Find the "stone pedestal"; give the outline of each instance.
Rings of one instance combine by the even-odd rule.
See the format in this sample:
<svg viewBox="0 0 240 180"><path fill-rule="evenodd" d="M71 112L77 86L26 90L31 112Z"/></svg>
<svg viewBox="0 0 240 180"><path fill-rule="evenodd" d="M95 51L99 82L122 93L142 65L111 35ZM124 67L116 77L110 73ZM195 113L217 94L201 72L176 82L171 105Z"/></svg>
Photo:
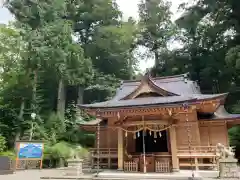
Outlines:
<svg viewBox="0 0 240 180"><path fill-rule="evenodd" d="M79 176L83 174L82 166L83 162L82 164L83 160L81 159L71 159L66 162L68 162L68 166L69 167L65 168L65 175L70 176Z"/></svg>
<svg viewBox="0 0 240 180"><path fill-rule="evenodd" d="M0 156L0 175L11 174L15 173L14 172L13 166L12 168L11 166L11 161L8 157L4 156Z"/></svg>
<svg viewBox="0 0 240 180"><path fill-rule="evenodd" d="M219 162L219 177L222 178L239 178L238 172L237 159L236 159L232 157L229 157L225 159L220 159Z"/></svg>

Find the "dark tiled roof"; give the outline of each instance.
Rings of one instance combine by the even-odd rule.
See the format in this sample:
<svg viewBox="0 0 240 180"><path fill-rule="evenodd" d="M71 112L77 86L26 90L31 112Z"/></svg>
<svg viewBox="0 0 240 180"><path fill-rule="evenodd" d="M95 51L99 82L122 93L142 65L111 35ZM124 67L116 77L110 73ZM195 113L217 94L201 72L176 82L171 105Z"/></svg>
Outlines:
<svg viewBox="0 0 240 180"><path fill-rule="evenodd" d="M211 119L227 119L240 118L240 114L231 114L227 112L223 105L219 106L219 107L214 114L213 118Z"/></svg>
<svg viewBox="0 0 240 180"><path fill-rule="evenodd" d="M79 107L94 108L102 108L127 107L134 106L153 105L158 105L169 104L182 103L190 101L202 100L207 99L215 98L226 94L203 95L203 94L192 94L184 96L183 95L179 96L175 96L159 97L149 97L133 99L123 100L113 100L97 103L91 104L79 105Z"/></svg>
<svg viewBox="0 0 240 180"><path fill-rule="evenodd" d="M201 94L199 86L195 82L185 78L186 75L184 74L182 75L172 76L168 77L156 78L152 78L153 81L156 85L165 90L171 92L175 94L183 95L196 94ZM116 95L112 98L115 100L119 100L123 98L134 91L140 84L142 82L139 80L137 81L123 81L122 85L120 87L117 91Z"/></svg>
<svg viewBox="0 0 240 180"><path fill-rule="evenodd" d="M122 100L125 97L137 89L141 83L141 80L128 81L124 81L113 98L112 100L98 103L91 104L79 105L79 107L92 108L107 108L136 106L151 105L162 105L167 104L165 105L181 103L188 101L192 101L208 99L214 98L227 95L225 94L217 94L209 95L201 94L199 86L193 81L187 79L187 74L182 74L182 75L163 77L152 78L150 79L154 84L160 88L177 95L161 97L149 97L132 99Z"/></svg>

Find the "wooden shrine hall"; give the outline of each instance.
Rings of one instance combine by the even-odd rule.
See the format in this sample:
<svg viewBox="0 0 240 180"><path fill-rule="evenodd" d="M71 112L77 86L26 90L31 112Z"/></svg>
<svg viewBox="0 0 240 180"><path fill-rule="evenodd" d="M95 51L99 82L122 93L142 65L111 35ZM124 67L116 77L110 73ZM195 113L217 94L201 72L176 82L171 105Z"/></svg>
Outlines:
<svg viewBox="0 0 240 180"><path fill-rule="evenodd" d="M197 83L189 79L187 74L173 76L152 78L147 74L140 80L135 80L123 81L115 96L111 100L92 104L83 104L78 106L89 114L97 118L91 121L82 123L81 126L84 130L96 133L96 139L95 148L91 149L91 158L93 167L98 165L102 168L123 170L129 172L169 172L192 168L199 169L210 169L215 170L217 167L216 146L219 142L227 147L229 146L228 133L228 129L240 122L240 115L227 113L223 106L228 93L220 94L202 94Z"/></svg>

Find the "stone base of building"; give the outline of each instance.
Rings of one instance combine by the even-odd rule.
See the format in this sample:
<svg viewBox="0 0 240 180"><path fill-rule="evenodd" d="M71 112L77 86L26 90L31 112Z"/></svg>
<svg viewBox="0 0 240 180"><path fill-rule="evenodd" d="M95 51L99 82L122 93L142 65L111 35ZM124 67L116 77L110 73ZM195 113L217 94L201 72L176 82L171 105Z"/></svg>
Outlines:
<svg viewBox="0 0 240 180"><path fill-rule="evenodd" d="M140 173L142 172L137 173L133 173L127 172L129 173L117 171L111 170L107 170L109 171L104 171L99 173L97 179L102 180L100 179L110 180L108 179L121 180L130 180L128 179L137 180L148 179L152 179L157 180L155 179L173 180L185 180L189 179L196 180L202 180L203 178L197 174L196 175L193 179L191 176L191 172L187 171L181 171L173 173Z"/></svg>

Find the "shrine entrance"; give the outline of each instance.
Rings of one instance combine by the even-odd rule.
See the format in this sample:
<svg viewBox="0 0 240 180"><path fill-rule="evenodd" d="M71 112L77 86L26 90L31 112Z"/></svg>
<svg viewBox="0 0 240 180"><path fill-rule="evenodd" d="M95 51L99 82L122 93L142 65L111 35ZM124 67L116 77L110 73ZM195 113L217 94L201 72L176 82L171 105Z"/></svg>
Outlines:
<svg viewBox="0 0 240 180"><path fill-rule="evenodd" d="M145 145L145 153L162 152L168 152L168 144L167 135L167 131L165 130L161 132L150 132L148 129L144 134L143 131L138 132L136 137L137 137L135 141L135 152L138 153L143 153L143 142L144 142ZM143 136L144 137L144 141L143 140Z"/></svg>
<svg viewBox="0 0 240 180"><path fill-rule="evenodd" d="M168 130L156 131L145 130L144 132L143 130L136 133L135 148L136 155L138 156L139 166L139 168L140 172L170 172L170 162L171 156L169 152L169 148L168 143L169 143L168 138ZM143 170L145 165L146 170L147 171Z"/></svg>

